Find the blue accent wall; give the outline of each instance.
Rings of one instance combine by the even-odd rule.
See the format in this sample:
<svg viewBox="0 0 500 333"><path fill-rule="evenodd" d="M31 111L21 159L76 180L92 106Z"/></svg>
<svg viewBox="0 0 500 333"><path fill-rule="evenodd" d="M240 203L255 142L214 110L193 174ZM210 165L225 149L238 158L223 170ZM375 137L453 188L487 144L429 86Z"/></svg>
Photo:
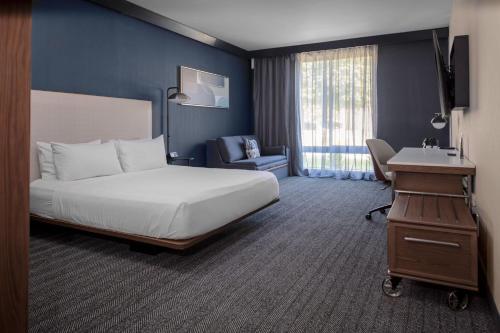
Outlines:
<svg viewBox="0 0 500 333"><path fill-rule="evenodd" d="M220 109L186 106L170 104L171 116L171 150L196 158L195 165L205 165L205 140L221 136L252 133L250 64L249 60L203 44L160 28L83 0L39 0L34 2L33 11L32 62L32 85L33 89L149 100L153 101L153 132L155 136L161 134L162 91L178 84L178 67L182 65L230 77L230 109Z"/></svg>
<svg viewBox="0 0 500 333"><path fill-rule="evenodd" d="M415 42L380 45L378 50L377 87L378 111L378 124L377 137L386 140L397 151L404 147L414 147L421 146L424 137L434 137L438 139L441 146L449 146L449 125L441 130L434 129L430 122L435 113L440 113L440 108L438 90L438 82L434 54L433 41L429 40ZM447 57L447 39L440 39L440 45L445 58Z"/></svg>

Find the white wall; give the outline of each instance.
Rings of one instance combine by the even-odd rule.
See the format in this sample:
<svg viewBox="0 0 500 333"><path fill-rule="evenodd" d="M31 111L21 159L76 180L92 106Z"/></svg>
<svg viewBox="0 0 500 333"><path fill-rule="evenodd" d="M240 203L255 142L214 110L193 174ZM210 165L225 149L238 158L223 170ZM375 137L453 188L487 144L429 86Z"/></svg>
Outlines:
<svg viewBox="0 0 500 333"><path fill-rule="evenodd" d="M454 0L450 26L450 46L455 35L469 35L471 104L470 108L465 111L453 111L452 118L452 138L451 145L458 146L461 134L463 136L465 154L476 164L477 170L474 201L477 206L482 221L480 239L480 253L486 269L488 281L496 303L500 308L500 0Z"/></svg>

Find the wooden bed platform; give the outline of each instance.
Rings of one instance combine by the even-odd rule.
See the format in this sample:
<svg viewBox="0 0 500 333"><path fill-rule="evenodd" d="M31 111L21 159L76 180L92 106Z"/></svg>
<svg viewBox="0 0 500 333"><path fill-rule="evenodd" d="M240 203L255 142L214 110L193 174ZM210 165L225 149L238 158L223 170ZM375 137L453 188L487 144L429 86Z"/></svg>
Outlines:
<svg viewBox="0 0 500 333"><path fill-rule="evenodd" d="M103 141L120 138L126 140L133 140L139 138L151 138L153 126L152 121L152 102L149 101L99 96L32 90L31 101L31 131L30 182L41 177L39 167L36 141L73 143L86 142L99 138ZM178 250L186 250L206 239L223 231L230 225L236 223L280 200L276 199L264 206L220 228L196 237L178 240L157 238L102 229L95 227L80 225L66 221L45 218L31 213L31 220L47 224L65 227L142 243ZM115 119L120 119L119 123Z"/></svg>
<svg viewBox="0 0 500 333"><path fill-rule="evenodd" d="M164 239L125 233L77 224L65 221L55 219L45 218L35 214L30 214L30 216L32 221L46 224L60 226L92 233L114 237L162 247L177 250L186 250L191 248L197 244L213 236L222 232L232 225L237 223L254 214L274 204L280 200L276 199L266 205L239 218L217 229L211 231L202 235L187 239Z"/></svg>

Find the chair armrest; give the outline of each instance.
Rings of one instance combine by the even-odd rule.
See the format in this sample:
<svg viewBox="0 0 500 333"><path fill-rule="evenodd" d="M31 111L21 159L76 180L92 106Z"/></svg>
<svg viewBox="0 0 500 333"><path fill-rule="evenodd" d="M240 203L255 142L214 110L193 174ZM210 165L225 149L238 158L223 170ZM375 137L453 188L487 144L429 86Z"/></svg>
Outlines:
<svg viewBox="0 0 500 333"><path fill-rule="evenodd" d="M278 145L280 146L274 146L262 147L262 154L263 156L274 155L284 155L288 156L287 152L287 148L283 145Z"/></svg>

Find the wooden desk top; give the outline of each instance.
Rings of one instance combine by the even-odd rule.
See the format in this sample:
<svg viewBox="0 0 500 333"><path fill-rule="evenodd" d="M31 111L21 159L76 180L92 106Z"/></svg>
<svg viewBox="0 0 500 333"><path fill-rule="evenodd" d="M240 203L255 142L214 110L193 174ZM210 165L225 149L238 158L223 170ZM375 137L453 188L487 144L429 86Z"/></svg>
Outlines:
<svg viewBox="0 0 500 333"><path fill-rule="evenodd" d="M401 150L387 162L389 171L404 171L409 172L432 173L468 175L475 175L475 165L467 159L459 159L459 151L433 149L429 148L408 148L406 147ZM458 156L448 156L447 152L455 152Z"/></svg>

